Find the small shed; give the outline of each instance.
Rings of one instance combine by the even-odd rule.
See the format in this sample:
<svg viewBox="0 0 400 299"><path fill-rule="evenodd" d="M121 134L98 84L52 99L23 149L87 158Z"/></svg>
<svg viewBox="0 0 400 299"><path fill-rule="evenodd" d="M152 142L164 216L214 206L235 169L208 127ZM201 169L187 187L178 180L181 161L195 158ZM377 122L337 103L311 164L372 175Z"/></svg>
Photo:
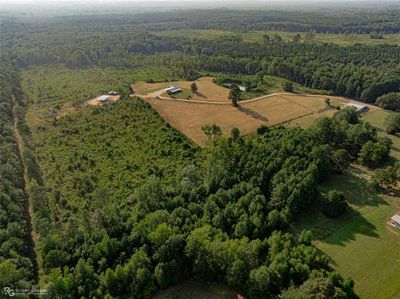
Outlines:
<svg viewBox="0 0 400 299"><path fill-rule="evenodd" d="M239 85L238 87L241 92L245 92L246 91L246 87L244 86Z"/></svg>
<svg viewBox="0 0 400 299"><path fill-rule="evenodd" d="M108 95L103 95L98 98L99 102L105 103L106 102L110 100L108 99L110 99Z"/></svg>
<svg viewBox="0 0 400 299"><path fill-rule="evenodd" d="M165 91L169 94L174 94L182 91L183 90L179 87L175 86L171 86L165 89Z"/></svg>
<svg viewBox="0 0 400 299"><path fill-rule="evenodd" d="M392 216L390 220L386 223L389 225L393 227L398 228L400 229L400 215L397 214L397 215Z"/></svg>
<svg viewBox="0 0 400 299"><path fill-rule="evenodd" d="M397 223L398 226L400 226L400 215L395 215L390 219L393 221L396 223Z"/></svg>
<svg viewBox="0 0 400 299"><path fill-rule="evenodd" d="M344 107L353 107L355 108L357 113L360 113L368 110L368 106L356 103L352 103L352 102L348 104Z"/></svg>

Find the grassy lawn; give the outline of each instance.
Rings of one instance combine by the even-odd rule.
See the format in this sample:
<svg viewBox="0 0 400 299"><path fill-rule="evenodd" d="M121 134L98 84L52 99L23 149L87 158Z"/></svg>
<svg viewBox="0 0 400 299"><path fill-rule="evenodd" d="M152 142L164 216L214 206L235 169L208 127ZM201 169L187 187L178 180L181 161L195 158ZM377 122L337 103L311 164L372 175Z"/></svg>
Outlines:
<svg viewBox="0 0 400 299"><path fill-rule="evenodd" d="M213 283L197 282L199 281L189 280L189 281L176 285L165 290L159 291L152 299L215 299L236 299L236 292L231 290L223 284Z"/></svg>
<svg viewBox="0 0 400 299"><path fill-rule="evenodd" d="M400 232L387 226L386 221L395 213L400 211L400 200L394 196L380 193L368 186L365 169L356 168L343 176L335 176L320 186L321 194L333 189L343 191L350 204L348 212L337 219L329 219L322 214L318 202L302 215L296 225L296 231L303 229L308 229L312 230L316 239L316 246L323 252L333 259L333 265L342 275L352 277L355 283L355 289L361 298L397 298L400 294L400 244Z"/></svg>
<svg viewBox="0 0 400 299"><path fill-rule="evenodd" d="M374 126L379 130L378 134L383 137L387 137L391 139L393 143L392 149L391 151L391 155L397 159L400 160L400 136L399 134L395 135L391 135L384 132L384 121L385 119L389 114L390 113L382 110L373 110L368 112L361 118L364 120L371 123Z"/></svg>

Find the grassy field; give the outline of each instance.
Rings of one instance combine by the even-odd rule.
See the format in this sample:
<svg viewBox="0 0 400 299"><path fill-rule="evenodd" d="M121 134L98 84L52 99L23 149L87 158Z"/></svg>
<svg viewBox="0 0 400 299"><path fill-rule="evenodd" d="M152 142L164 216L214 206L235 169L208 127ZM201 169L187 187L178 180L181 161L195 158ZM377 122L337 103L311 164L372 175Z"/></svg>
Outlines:
<svg viewBox="0 0 400 299"><path fill-rule="evenodd" d="M221 127L223 134L229 134L232 128L237 127L245 135L253 132L262 125L269 125L288 124L292 126L308 126L317 118L321 116L332 116L336 110L332 108L326 109L325 98L330 97L332 105L344 105L348 102L344 98L321 95L283 94L266 96L254 101L242 101L239 107L233 107L228 100L228 89L215 84L211 77L203 77L196 81L199 88L197 95L192 95L193 100L209 101L218 103L205 103L176 101L165 99L158 100L151 94L157 90L164 88L172 84L184 88L190 87L191 81L180 81L160 83L153 83L137 82L132 87L139 93L151 93L146 99L158 112L163 118L173 126L181 131L199 145L205 145L206 138L201 130L202 126L208 124L216 124ZM280 88L276 92L283 92Z"/></svg>
<svg viewBox="0 0 400 299"><path fill-rule="evenodd" d="M214 299L237 299L236 292L231 290L226 286L222 284L212 283L206 283L190 280L189 281L176 285L165 290L159 291L152 299Z"/></svg>
<svg viewBox="0 0 400 299"><path fill-rule="evenodd" d="M342 191L348 200L350 207L347 213L334 220L325 217L320 211L320 207L318 203L304 213L296 225L296 230L307 229L312 230L317 240L316 244L319 249L333 259L333 265L342 275L352 277L355 282L355 289L362 299L399 298L400 292L400 249L400 232L386 225L386 221L395 213L400 211L400 202L397 196L379 193L368 185L367 179L368 174L365 169L355 168L346 175L342 176L336 176L320 186L320 191L324 193L330 190L335 189Z"/></svg>
<svg viewBox="0 0 400 299"><path fill-rule="evenodd" d="M223 105L183 102L168 100L159 100L152 98L147 99L163 118L173 126L181 131L199 145L204 145L206 138L202 132L201 127L206 124L211 124L215 123L220 126L224 134L229 134L232 128L237 127L244 134L248 134L253 132L262 125L273 125L289 123L294 126L305 117L307 125L311 124L315 118L326 115L330 116L334 113L334 109L318 111L317 107L323 107L325 97L311 97L303 95L298 95L292 94L288 100L285 95L278 95L268 96L252 102L242 102L239 107L234 107L229 104ZM342 105L346 103L344 99Z"/></svg>
<svg viewBox="0 0 400 299"><path fill-rule="evenodd" d="M291 41L297 32L266 31L255 31L244 33L239 33L227 31L215 30L175 30L175 31L153 32L155 34L173 37L178 36L184 36L190 38L214 39L232 36L233 35L240 35L245 41L258 42L263 40L263 35L268 34L271 38L276 34L280 35L284 41ZM370 45L389 44L400 45L400 34L384 34L382 39L371 39L369 34L330 34L316 33L312 41L316 43L332 43L343 46L349 46L357 43ZM307 33L301 32L299 32L303 39Z"/></svg>
<svg viewBox="0 0 400 299"><path fill-rule="evenodd" d="M378 134L383 137L387 137L391 139L393 143L392 149L391 151L391 155L397 159L400 160L400 136L399 134L395 135L391 135L384 132L384 128L385 126L384 124L385 118L391 113L386 111L380 110L372 110L365 114L362 119L368 122L369 122L379 130Z"/></svg>

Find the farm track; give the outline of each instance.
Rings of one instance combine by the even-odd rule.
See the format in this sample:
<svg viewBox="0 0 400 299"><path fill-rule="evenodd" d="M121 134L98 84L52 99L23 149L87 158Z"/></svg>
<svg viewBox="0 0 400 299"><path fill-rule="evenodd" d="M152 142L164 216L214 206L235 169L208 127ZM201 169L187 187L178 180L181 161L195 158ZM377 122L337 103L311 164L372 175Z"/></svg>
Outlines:
<svg viewBox="0 0 400 299"><path fill-rule="evenodd" d="M24 212L27 225L28 241L27 239L28 249L28 254L33 266L33 272L36 283L38 280L38 266L35 248L35 242L36 236L32 224L32 217L33 213L28 190L27 186L29 182L24 157L23 155L24 141L22 137L18 128L19 117L16 108L16 101L13 95L13 109L12 107L13 127L14 135L16 139L17 147L17 154L20 161L23 178L23 183L22 190L24 198Z"/></svg>
<svg viewBox="0 0 400 299"><path fill-rule="evenodd" d="M374 109L383 110L382 108L363 102L338 96L333 96L318 94L300 94L284 92L277 92L279 93L274 93L262 96L247 100L243 100L238 103L243 104L254 102L268 98L276 96L280 96L288 100L288 99L283 96L296 95L306 97L328 97L334 99L344 100L354 104L364 105ZM223 105L231 105L231 102L227 101L226 102L208 101L181 99L176 99L168 97L162 96L161 95L164 91L164 89L157 91L153 92L146 95L142 95L138 94L137 96L146 99L153 98L157 98L161 100L177 101L181 102L196 103L202 104ZM308 108L304 107L308 110L312 111ZM297 103L297 105L302 106Z"/></svg>

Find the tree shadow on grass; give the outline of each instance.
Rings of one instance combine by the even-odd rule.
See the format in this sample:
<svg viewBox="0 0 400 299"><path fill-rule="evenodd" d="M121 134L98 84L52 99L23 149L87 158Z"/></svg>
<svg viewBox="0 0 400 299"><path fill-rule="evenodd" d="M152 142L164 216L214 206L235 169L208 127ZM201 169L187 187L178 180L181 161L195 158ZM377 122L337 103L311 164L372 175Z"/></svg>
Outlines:
<svg viewBox="0 0 400 299"><path fill-rule="evenodd" d="M196 95L202 98L207 99L207 96L206 96L200 92L196 91L198 92L195 92Z"/></svg>
<svg viewBox="0 0 400 299"><path fill-rule="evenodd" d="M369 185L367 179L361 176L366 173L357 173L353 170L345 175L331 177L328 181L319 186L319 190L321 193L310 207L299 215L296 225L295 231L299 232L303 229L311 230L316 240L324 243L341 246L345 246L349 242L355 240L357 235L363 235L376 238L379 237L377 229L360 211L370 207L374 207L378 208L383 205L387 205L387 203L381 195ZM337 190L343 192L349 204L345 213L337 218L333 219L327 217L322 214L322 197L331 190Z"/></svg>
<svg viewBox="0 0 400 299"><path fill-rule="evenodd" d="M334 176L325 183L321 185L319 189L323 194L331 190L337 190L343 192L349 204L353 205L357 208L365 206L372 206L387 205L386 201L382 197L369 183L364 173L358 169L354 168L345 175L339 176Z"/></svg>
<svg viewBox="0 0 400 299"><path fill-rule="evenodd" d="M356 210L349 207L347 211L348 215L343 215L347 219L340 228L334 231L325 238L322 242L333 245L344 246L349 242L355 240L357 235L362 235L370 237L378 238L380 236L376 231L377 229L375 225L370 222Z"/></svg>
<svg viewBox="0 0 400 299"><path fill-rule="evenodd" d="M237 108L239 111L244 113L255 119L260 120L264 122L268 122L268 119L262 115L248 108L245 108L241 106L238 106Z"/></svg>

